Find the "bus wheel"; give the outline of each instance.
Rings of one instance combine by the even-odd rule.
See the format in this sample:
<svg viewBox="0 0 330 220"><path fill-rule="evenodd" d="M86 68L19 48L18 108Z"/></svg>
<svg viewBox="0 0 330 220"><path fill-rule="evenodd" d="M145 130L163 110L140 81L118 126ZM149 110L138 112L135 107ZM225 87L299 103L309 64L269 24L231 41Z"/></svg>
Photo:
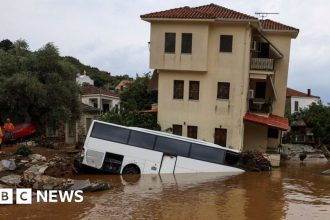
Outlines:
<svg viewBox="0 0 330 220"><path fill-rule="evenodd" d="M123 169L122 174L140 174L140 170L138 166L133 164L129 165L128 165Z"/></svg>

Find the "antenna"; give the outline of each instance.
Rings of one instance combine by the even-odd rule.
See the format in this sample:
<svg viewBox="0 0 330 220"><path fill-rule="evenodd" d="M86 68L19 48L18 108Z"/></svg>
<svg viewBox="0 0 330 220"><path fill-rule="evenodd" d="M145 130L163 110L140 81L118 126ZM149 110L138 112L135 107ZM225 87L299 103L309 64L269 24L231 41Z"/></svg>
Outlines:
<svg viewBox="0 0 330 220"><path fill-rule="evenodd" d="M263 19L269 15L274 15L272 14L276 15L280 13L274 12L255 12L255 14L259 16L261 19L261 20L265 20Z"/></svg>

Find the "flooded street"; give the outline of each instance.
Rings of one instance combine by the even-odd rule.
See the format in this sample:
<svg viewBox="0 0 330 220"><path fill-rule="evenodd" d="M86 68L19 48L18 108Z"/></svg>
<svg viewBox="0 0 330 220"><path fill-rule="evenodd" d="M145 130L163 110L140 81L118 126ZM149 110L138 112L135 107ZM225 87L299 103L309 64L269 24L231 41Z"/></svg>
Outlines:
<svg viewBox="0 0 330 220"><path fill-rule="evenodd" d="M232 177L224 177L213 175L169 175L155 176L145 175L138 178L131 178L126 181L119 176L99 175L87 176L92 180L101 180L120 185L122 183L126 185L116 187L112 190L94 193L84 193L84 203L35 203L31 205L0 206L0 219L137 219L223 219L329 219L330 213L330 176L320 176L320 172L330 168L330 163L323 161L314 162L307 160L302 164L298 162L289 164L270 173L266 172L260 173L245 173L241 175ZM78 178L84 179L87 175L83 175Z"/></svg>

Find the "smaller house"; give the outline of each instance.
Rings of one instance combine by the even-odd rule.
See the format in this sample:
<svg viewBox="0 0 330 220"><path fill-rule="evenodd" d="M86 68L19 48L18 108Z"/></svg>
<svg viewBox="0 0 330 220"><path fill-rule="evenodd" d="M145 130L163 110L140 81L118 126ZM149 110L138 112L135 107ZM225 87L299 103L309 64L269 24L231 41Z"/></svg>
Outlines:
<svg viewBox="0 0 330 220"><path fill-rule="evenodd" d="M88 75L87 77L86 72L85 70L83 75L82 75L79 73L77 74L76 81L79 85L87 84L92 85L94 85L94 80L92 80Z"/></svg>
<svg viewBox="0 0 330 220"><path fill-rule="evenodd" d="M299 111L301 109L307 108L313 103L317 103L320 101L320 97L311 94L311 89L309 89L308 88L307 93L302 92L289 88L287 88L286 99L286 112L292 114Z"/></svg>
<svg viewBox="0 0 330 220"><path fill-rule="evenodd" d="M131 80L122 80L115 88L116 93L120 93L129 85L134 81Z"/></svg>
<svg viewBox="0 0 330 220"><path fill-rule="evenodd" d="M119 108L120 103L120 99L118 95L118 94L115 93L105 89L96 87L92 85L83 85L81 88L81 100L84 104L97 108L101 112L107 112L115 108Z"/></svg>

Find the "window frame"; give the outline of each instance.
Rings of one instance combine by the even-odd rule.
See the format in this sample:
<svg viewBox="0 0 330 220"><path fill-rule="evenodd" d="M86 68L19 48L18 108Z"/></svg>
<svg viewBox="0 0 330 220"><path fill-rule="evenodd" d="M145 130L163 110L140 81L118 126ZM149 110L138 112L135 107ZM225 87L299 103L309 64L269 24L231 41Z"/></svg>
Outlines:
<svg viewBox="0 0 330 220"><path fill-rule="evenodd" d="M200 86L200 81L189 81L189 100L197 101L199 100ZM195 85L192 84L195 84L195 82L197 86L198 84L198 89L196 90L198 91L192 90Z"/></svg>
<svg viewBox="0 0 330 220"><path fill-rule="evenodd" d="M299 110L299 101L294 101L294 112L298 112Z"/></svg>
<svg viewBox="0 0 330 220"><path fill-rule="evenodd" d="M267 138L278 139L279 137L279 133L280 133L278 129L270 127L268 127L267 136Z"/></svg>
<svg viewBox="0 0 330 220"><path fill-rule="evenodd" d="M192 36L193 38L192 33L182 33L181 36L181 53L184 54L192 54L192 39L193 41ZM185 42L184 40L185 38Z"/></svg>
<svg viewBox="0 0 330 220"><path fill-rule="evenodd" d="M171 54L175 53L176 49L176 33L174 32L165 32L164 41L164 53L168 53Z"/></svg>
<svg viewBox="0 0 330 220"><path fill-rule="evenodd" d="M219 52L222 53L232 53L233 51L233 35L220 35L220 41ZM229 40L231 41L228 41Z"/></svg>
<svg viewBox="0 0 330 220"><path fill-rule="evenodd" d="M182 136L183 132L183 126L178 124L173 124L172 127L172 134ZM175 129L173 128L175 127L179 128L180 126L180 132L178 133L174 133Z"/></svg>
<svg viewBox="0 0 330 220"><path fill-rule="evenodd" d="M217 85L217 99L220 100L229 100L230 98L230 82L218 82ZM225 84L228 91L226 93L228 94L222 94L221 90L222 92L221 88L220 90L222 84L223 87Z"/></svg>
<svg viewBox="0 0 330 220"><path fill-rule="evenodd" d="M195 139L199 138L198 137L198 126L188 125L187 128L187 137ZM190 135L191 131L192 133L195 135L191 136ZM192 131L189 130L191 129L196 129L194 132L194 130Z"/></svg>
<svg viewBox="0 0 330 220"><path fill-rule="evenodd" d="M178 100L183 100L184 98L184 80L174 80L173 83L173 99ZM182 87L180 87L182 88L176 87L176 83L182 83ZM181 89L183 90L178 92L179 89Z"/></svg>

